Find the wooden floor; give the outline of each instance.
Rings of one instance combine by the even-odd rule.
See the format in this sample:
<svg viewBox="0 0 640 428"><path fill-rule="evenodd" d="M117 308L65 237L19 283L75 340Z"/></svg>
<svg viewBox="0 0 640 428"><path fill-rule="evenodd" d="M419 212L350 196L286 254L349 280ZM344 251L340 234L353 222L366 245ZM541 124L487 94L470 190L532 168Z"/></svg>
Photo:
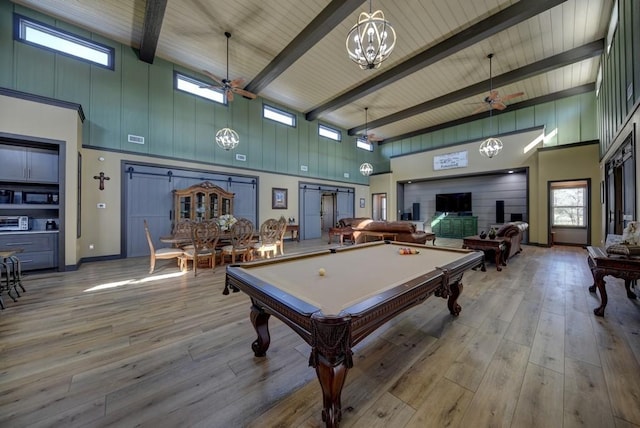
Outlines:
<svg viewBox="0 0 640 428"><path fill-rule="evenodd" d="M85 263L75 272L26 275L27 293L15 304L5 297L6 309L0 313L0 427L321 427L321 392L314 370L308 366L309 346L281 322L271 317L272 342L266 358L255 358L249 346L256 336L249 320L249 299L241 293L222 296L224 270L179 273L174 262L161 260L155 274L148 276L148 258ZM640 427L640 302L627 299L621 281L607 276L609 300L605 318L596 318L592 312L600 300L586 288L592 283L584 249L572 247L544 248L525 246L523 253L514 257L501 273L490 263L486 272L470 271L463 277L462 312L459 318L450 317L444 300L433 296L385 325L354 348L354 368L350 370L342 396L344 427ZM287 254L306 248L327 248L326 241L286 242ZM460 241L438 239L437 245L461 245Z"/></svg>

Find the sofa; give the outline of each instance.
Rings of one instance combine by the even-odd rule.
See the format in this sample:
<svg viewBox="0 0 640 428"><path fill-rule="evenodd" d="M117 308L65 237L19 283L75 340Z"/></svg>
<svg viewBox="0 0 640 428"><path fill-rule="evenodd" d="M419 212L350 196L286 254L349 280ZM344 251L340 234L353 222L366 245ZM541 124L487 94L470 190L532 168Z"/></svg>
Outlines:
<svg viewBox="0 0 640 428"><path fill-rule="evenodd" d="M521 221L515 221L513 222L506 223L497 230L496 236L504 239L506 244L504 255L503 254L505 263L508 259L522 251L521 243L523 239L523 234L528 228L528 223Z"/></svg>
<svg viewBox="0 0 640 428"><path fill-rule="evenodd" d="M396 235L395 241L421 244L425 244L430 239L435 246L435 234L417 230L414 223L402 221L378 221L367 218L344 218L339 220L338 225L342 228L349 227L352 231L352 241L356 244L367 242L367 236L366 232L382 232Z"/></svg>

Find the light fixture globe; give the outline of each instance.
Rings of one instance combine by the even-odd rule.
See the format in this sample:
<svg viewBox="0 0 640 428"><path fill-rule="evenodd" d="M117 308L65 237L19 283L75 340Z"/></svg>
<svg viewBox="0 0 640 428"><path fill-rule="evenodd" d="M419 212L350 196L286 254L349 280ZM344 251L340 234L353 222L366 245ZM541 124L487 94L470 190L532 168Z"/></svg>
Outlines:
<svg viewBox="0 0 640 428"><path fill-rule="evenodd" d="M239 142L239 136L237 132L232 129L227 127L219 130L215 136L215 140L218 146L227 151L234 149L238 146Z"/></svg>
<svg viewBox="0 0 640 428"><path fill-rule="evenodd" d="M384 14L381 10L371 13L371 1L369 13L363 12L360 13L357 24L352 27L348 34L346 41L346 47L350 59L358 64L361 69L377 69L383 61L387 59L395 47L396 39L396 35L395 31L389 22L385 20Z"/></svg>
<svg viewBox="0 0 640 428"><path fill-rule="evenodd" d="M366 162L361 164L359 169L360 173L364 176L370 176L373 172L373 166L369 163Z"/></svg>
<svg viewBox="0 0 640 428"><path fill-rule="evenodd" d="M501 140L497 138L491 137L483 141L478 151L483 155L489 158L492 158L498 154L503 148L503 144Z"/></svg>

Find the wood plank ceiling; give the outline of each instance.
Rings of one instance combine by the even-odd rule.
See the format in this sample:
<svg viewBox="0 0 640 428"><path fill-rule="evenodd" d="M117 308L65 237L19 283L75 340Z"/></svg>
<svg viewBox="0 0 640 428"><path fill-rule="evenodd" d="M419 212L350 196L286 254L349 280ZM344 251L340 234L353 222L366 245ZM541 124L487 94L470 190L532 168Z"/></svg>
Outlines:
<svg viewBox="0 0 640 428"><path fill-rule="evenodd" d="M362 133L365 126L364 108L368 107L368 131L384 138L383 143L419 134L431 129L488 116L487 112L474 113L489 91L489 53L494 53L492 64L493 88L503 95L523 91L524 95L507 102L508 111L573 93L593 90L608 29L613 0L439 0L373 1L372 10L381 9L397 32L396 49L378 70L362 70L346 56L345 38L361 11L369 11L369 2L346 0L226 0L12 0L16 3L42 12L140 50L140 58L151 63L156 56L200 72L204 69L222 78L227 74L225 30L232 33L229 45L229 77L246 79L245 88L268 100L304 113L308 120L317 119L326 124L348 129L351 136Z"/></svg>

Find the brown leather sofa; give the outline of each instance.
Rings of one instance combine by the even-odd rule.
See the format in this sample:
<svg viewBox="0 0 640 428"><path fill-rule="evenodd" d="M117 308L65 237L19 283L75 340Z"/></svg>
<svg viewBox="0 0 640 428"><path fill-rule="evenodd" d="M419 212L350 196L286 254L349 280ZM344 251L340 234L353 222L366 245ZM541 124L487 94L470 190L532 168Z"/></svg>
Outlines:
<svg viewBox="0 0 640 428"><path fill-rule="evenodd" d="M369 218L344 218L339 221L340 227L351 227L353 231L353 241L355 244L362 243L367 241L367 234L362 232L382 232L396 235L396 241L421 244L425 244L429 240L433 241L435 246L435 234L422 231L417 231L416 227L413 223L400 221L375 221Z"/></svg>
<svg viewBox="0 0 640 428"><path fill-rule="evenodd" d="M496 236L505 239L506 247L504 256L504 260L506 261L513 256L521 252L522 250L521 244L524 232L528 229L528 223L521 221L512 222L506 223L497 231Z"/></svg>

